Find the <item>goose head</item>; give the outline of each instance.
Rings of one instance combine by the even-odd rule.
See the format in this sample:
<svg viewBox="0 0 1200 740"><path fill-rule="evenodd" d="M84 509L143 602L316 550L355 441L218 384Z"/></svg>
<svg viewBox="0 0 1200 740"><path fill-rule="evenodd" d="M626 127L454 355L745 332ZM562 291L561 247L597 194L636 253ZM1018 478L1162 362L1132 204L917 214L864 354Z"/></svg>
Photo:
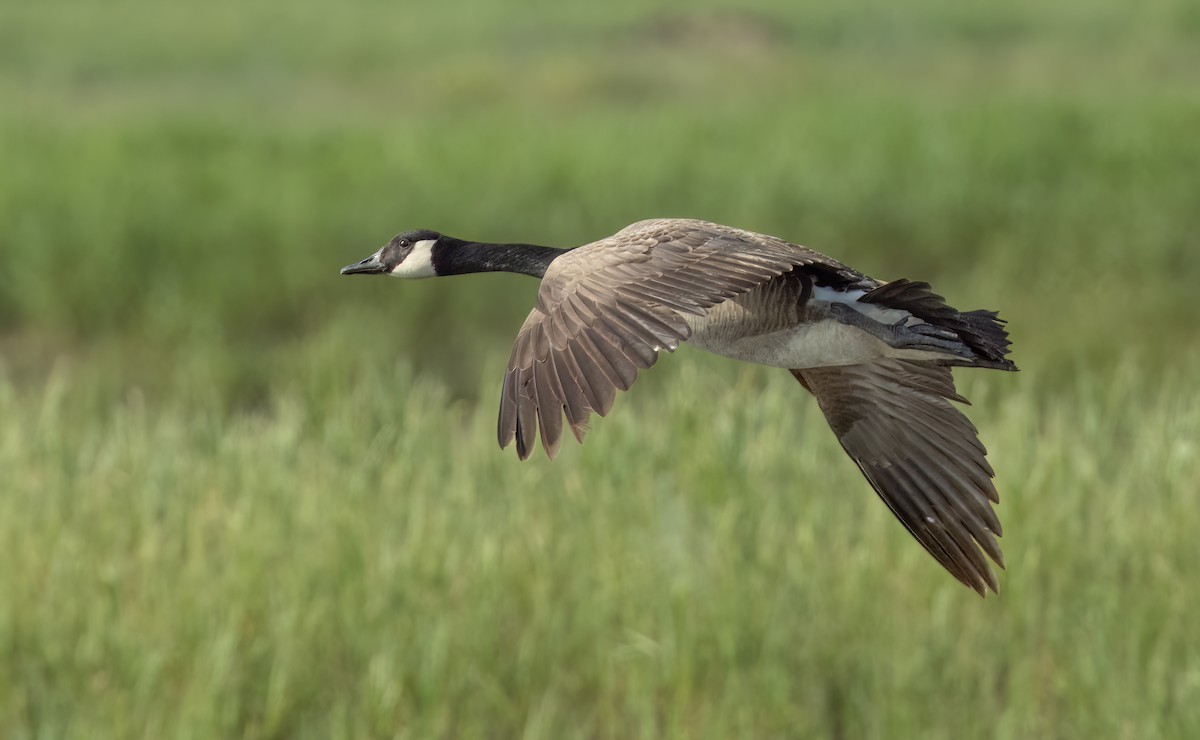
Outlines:
<svg viewBox="0 0 1200 740"><path fill-rule="evenodd" d="M345 266L340 271L342 275L363 274L381 274L412 279L434 277L439 274L434 263L434 247L446 239L443 235L431 230L422 229L405 232L397 235L378 251L357 263Z"/></svg>

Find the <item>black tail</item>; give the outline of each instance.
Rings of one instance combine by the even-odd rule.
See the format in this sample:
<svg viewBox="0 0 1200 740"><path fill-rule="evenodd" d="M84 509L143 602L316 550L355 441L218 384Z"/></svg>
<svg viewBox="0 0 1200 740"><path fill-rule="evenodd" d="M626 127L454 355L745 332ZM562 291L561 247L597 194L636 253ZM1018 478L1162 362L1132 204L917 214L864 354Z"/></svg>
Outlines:
<svg viewBox="0 0 1200 740"><path fill-rule="evenodd" d="M959 362L950 360L949 364L1013 371L1019 369L1011 360L1005 359L1011 344L1003 322L994 311L980 310L960 312L948 305L943 297L933 292L929 283L899 279L876 288L858 300L862 302L876 304L889 308L905 310L925 321L955 332L964 343L975 352L976 358Z"/></svg>

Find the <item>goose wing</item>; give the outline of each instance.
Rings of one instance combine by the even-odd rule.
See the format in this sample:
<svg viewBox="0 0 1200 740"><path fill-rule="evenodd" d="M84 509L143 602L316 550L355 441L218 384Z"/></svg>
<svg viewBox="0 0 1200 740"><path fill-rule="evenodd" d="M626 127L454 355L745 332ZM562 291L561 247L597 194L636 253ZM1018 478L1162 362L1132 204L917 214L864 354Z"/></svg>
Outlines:
<svg viewBox="0 0 1200 740"><path fill-rule="evenodd" d="M949 367L923 365L900 360L883 360L868 364L795 370L791 372L814 394L834 433L874 489L904 526L943 567L965 584L983 595L987 588L997 592L999 583L979 548L1003 568L1003 558L995 537L1002 534L1001 525L990 504L999 500L992 480L993 472L973 424L950 401L968 402L956 392Z"/></svg>
<svg viewBox="0 0 1200 740"><path fill-rule="evenodd" d="M564 415L573 434L581 442L590 413L607 414L618 390L628 390L640 370L653 366L660 351L672 351L691 334L685 315L702 315L711 307L795 268L816 265L844 283L865 279L861 275L817 252L770 237L701 221L657 220L637 223L612 236L568 252L552 262L541 283L537 302L518 334L503 382L497 437L502 448L514 441L521 460L531 455L539 431L548 456L553 458L560 446Z"/></svg>

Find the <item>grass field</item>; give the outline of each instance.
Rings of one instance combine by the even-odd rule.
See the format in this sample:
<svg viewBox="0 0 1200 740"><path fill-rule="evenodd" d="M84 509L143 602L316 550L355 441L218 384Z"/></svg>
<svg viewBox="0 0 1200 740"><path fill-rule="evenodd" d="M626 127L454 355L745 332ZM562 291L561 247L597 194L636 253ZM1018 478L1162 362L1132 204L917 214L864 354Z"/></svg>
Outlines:
<svg viewBox="0 0 1200 740"><path fill-rule="evenodd" d="M1195 326L1200 267L1200 13L1193 2L1015 2L983 8L936 0L903 4L675 3L548 4L210 3L67 2L0 6L0 738L580 737L1185 738L1200 736L1200 545L1200 335ZM981 600L941 571L880 505L801 388L784 372L741 366L685 348L645 375L580 447L522 463L493 445L502 364L537 287L531 279L493 275L418 283L338 278L337 271L403 228L428 227L465 237L575 245L648 216L696 216L781 235L830 253L877 277L928 279L958 307L999 309L1009 320L1021 374L959 372L998 474L1007 564L999 597Z"/></svg>

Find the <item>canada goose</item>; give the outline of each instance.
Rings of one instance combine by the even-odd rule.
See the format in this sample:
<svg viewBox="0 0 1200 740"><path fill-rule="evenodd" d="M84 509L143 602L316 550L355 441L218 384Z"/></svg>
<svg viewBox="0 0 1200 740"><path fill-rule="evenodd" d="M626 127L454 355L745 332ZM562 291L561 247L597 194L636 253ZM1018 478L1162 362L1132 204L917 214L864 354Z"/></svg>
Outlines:
<svg viewBox="0 0 1200 740"><path fill-rule="evenodd" d="M342 274L381 274L417 278L492 271L519 273L541 278L537 301L518 334L504 379L497 429L501 448L514 441L519 458L529 457L539 432L547 455L553 459L561 443L564 413L571 432L581 443L590 413L607 414L618 389L628 390L640 369L652 367L661 351L674 351L682 340L730 358L787 369L814 396L842 446L895 516L945 569L982 595L999 585L980 549L1004 568L997 540L1002 528L988 501L999 502L986 452L971 422L948 401L968 402L956 392L949 366L1017 370L1005 357L1010 342L995 311L955 311L924 282L879 282L813 250L774 237L698 220L660 219L637 222L604 239L569 250L522 244L467 242L424 229L400 234L370 257L341 269Z"/></svg>

